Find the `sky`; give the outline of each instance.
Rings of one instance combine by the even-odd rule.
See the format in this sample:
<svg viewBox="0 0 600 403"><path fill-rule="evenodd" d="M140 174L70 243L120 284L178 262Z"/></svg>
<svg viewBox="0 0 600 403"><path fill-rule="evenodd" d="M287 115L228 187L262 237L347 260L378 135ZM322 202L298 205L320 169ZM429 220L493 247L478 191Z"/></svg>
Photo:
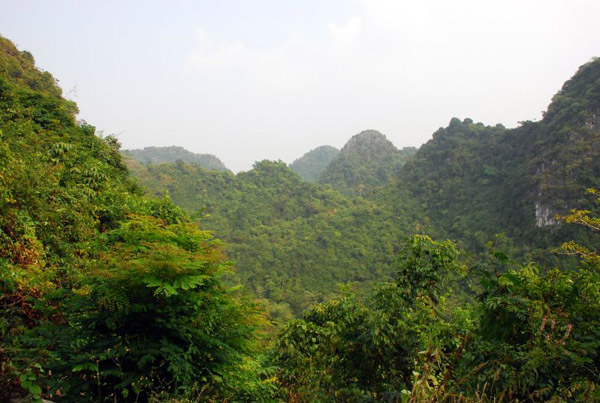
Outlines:
<svg viewBox="0 0 600 403"><path fill-rule="evenodd" d="M326 144L341 148L350 137L368 128L382 131L397 147L420 146L454 117L515 128L520 121L539 120L552 97L580 66L600 54L600 0L269 0L157 1L0 0L0 34L34 55L38 67L53 74L67 97L79 103L80 117L106 135L114 133L125 148L180 145L194 152L216 154L232 171L249 170L254 162L264 159L292 161L317 146Z"/></svg>

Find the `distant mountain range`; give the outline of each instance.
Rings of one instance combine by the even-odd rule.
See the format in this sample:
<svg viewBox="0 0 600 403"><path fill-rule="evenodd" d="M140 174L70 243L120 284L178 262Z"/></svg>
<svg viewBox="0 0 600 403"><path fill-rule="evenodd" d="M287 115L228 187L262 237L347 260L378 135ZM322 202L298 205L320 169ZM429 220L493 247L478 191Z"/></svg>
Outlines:
<svg viewBox="0 0 600 403"><path fill-rule="evenodd" d="M213 155L209 154L198 154L190 152L182 147L173 146L167 147L147 147L142 149L122 150L124 155L143 164L152 164L173 163L179 161L186 163L196 164L206 169L220 171L225 171L227 168L220 159Z"/></svg>

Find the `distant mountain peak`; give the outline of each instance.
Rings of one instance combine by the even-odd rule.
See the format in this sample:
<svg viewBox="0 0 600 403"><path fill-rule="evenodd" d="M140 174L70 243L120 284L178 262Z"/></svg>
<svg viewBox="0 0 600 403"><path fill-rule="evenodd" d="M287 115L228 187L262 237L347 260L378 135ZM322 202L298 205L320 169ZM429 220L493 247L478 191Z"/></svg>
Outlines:
<svg viewBox="0 0 600 403"><path fill-rule="evenodd" d="M600 78L600 58L594 58L589 62L581 66L573 77L566 82L561 89L552 99L547 111L544 115L543 122L551 127L554 126L559 126L567 122L571 124L584 125L591 129L598 131L600 130Z"/></svg>
<svg viewBox="0 0 600 403"><path fill-rule="evenodd" d="M362 159L378 159L398 152L398 150L386 136L378 131L374 130L365 130L353 136L345 145L341 150L341 154L346 156L354 154L358 156Z"/></svg>
<svg viewBox="0 0 600 403"><path fill-rule="evenodd" d="M226 171L227 167L223 164L221 160L215 156L210 154L198 154L191 152L180 146L169 146L165 147L146 147L142 149L123 150L122 154L143 164L150 164L173 163L180 160L186 163L196 164L205 169L220 171Z"/></svg>
<svg viewBox="0 0 600 403"><path fill-rule="evenodd" d="M365 130L355 135L347 142L338 155L334 157L319 179L320 183L327 183L343 193L351 195L363 195L365 190L369 190L386 184L394 177L401 166L417 151L413 148L398 150L385 135L375 130Z"/></svg>
<svg viewBox="0 0 600 403"><path fill-rule="evenodd" d="M336 148L328 145L320 146L306 153L289 165L289 168L305 180L309 182L316 182L331 161L340 151Z"/></svg>
<svg viewBox="0 0 600 403"><path fill-rule="evenodd" d="M381 139L387 139L385 135L378 131L373 129L366 129L368 130L364 130L357 134L351 137L351 138L348 142L356 141L361 140L376 139L374 140Z"/></svg>

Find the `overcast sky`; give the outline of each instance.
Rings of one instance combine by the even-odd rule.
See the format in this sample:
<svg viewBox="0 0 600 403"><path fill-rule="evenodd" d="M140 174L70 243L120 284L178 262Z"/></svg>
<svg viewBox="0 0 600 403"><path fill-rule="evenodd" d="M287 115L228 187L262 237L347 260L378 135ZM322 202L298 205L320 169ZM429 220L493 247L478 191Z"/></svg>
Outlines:
<svg viewBox="0 0 600 403"><path fill-rule="evenodd" d="M248 170L256 159L280 159L290 162L316 146L327 144L340 148L351 136L367 128L382 131L397 147L421 145L453 117L515 127L519 121L540 119L551 98L580 65L600 54L600 0L268 0L158 1L0 0L0 34L14 41L20 49L32 51L38 66L57 77L67 97L78 102L81 118L108 134L116 134L124 148L179 145L195 152L216 154L233 171Z"/></svg>

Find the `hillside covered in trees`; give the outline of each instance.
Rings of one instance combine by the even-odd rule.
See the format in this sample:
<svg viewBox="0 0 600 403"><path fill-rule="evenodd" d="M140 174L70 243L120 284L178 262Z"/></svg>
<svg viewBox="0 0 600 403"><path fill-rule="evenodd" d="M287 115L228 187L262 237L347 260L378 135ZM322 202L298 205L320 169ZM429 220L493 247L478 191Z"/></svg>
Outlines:
<svg viewBox="0 0 600 403"><path fill-rule="evenodd" d="M556 94L540 122L525 122L515 129L507 129L498 125L492 127L466 120L453 119L448 127L438 130L433 136L405 166L396 185L410 191L414 199L423 206L431 220L437 223L447 237L465 240L471 247L482 249L493 232L501 232L529 246L550 247L563 238L578 235L564 232L555 219L556 214L562 214L575 207L591 207L584 195L587 188L600 187L600 157L598 145L600 106L600 61L594 60L580 68L576 75L564 84L563 88Z"/></svg>
<svg viewBox="0 0 600 403"><path fill-rule="evenodd" d="M289 165L290 169L298 174L300 177L309 182L317 182L320 177L333 158L339 153L339 150L331 146L320 146L306 153L301 157L296 160Z"/></svg>
<svg viewBox="0 0 600 403"><path fill-rule="evenodd" d="M319 182L331 185L334 189L351 196L360 196L386 184L397 175L399 170L410 158L416 152L415 148L409 147L399 150L382 134L374 130L366 130L352 137L341 150L339 154L334 157L319 178Z"/></svg>
<svg viewBox="0 0 600 403"><path fill-rule="evenodd" d="M234 278L251 289L258 298L266 299L278 318L299 314L315 302L323 301L337 292L339 283L355 281L364 286L385 279L391 272L390 266L395 248L406 228L415 228L415 218L407 216L391 217L389 211L366 199L351 199L326 186L305 182L281 162L262 161L255 164L252 170L237 174L209 171L194 165L179 167L174 165L138 166L132 167L134 175L158 197L168 193L173 201L198 217L202 226L215 231L227 244L228 255L235 261L236 269Z"/></svg>
<svg viewBox="0 0 600 403"><path fill-rule="evenodd" d="M241 386L258 374L243 376L255 361L252 351L256 348L262 316L253 303L223 286L219 277L230 268L220 241L199 228L182 210L166 199L146 199L123 165L118 143L113 137L99 137L91 125L76 122L77 105L64 99L51 74L36 69L31 53L18 51L10 41L0 38L0 401L23 395L38 403L42 397L65 401L144 401L181 390L223 398L252 393L252 387Z"/></svg>
<svg viewBox="0 0 600 403"><path fill-rule="evenodd" d="M600 195L591 188L600 188L600 60L583 65L555 96L541 122L526 122L514 130L454 118L419 149L398 149L378 131L356 134L323 168L325 156L307 157L302 177L282 162L262 161L239 174L172 155L188 155L181 149L145 163L123 158L116 138L96 135L94 127L76 120L77 105L65 99L51 74L36 69L32 55L0 37L0 379L0 400L15 398L72 402L121 401L307 402L368 401L405 402L594 401L600 399L600 265L598 243Z"/></svg>

